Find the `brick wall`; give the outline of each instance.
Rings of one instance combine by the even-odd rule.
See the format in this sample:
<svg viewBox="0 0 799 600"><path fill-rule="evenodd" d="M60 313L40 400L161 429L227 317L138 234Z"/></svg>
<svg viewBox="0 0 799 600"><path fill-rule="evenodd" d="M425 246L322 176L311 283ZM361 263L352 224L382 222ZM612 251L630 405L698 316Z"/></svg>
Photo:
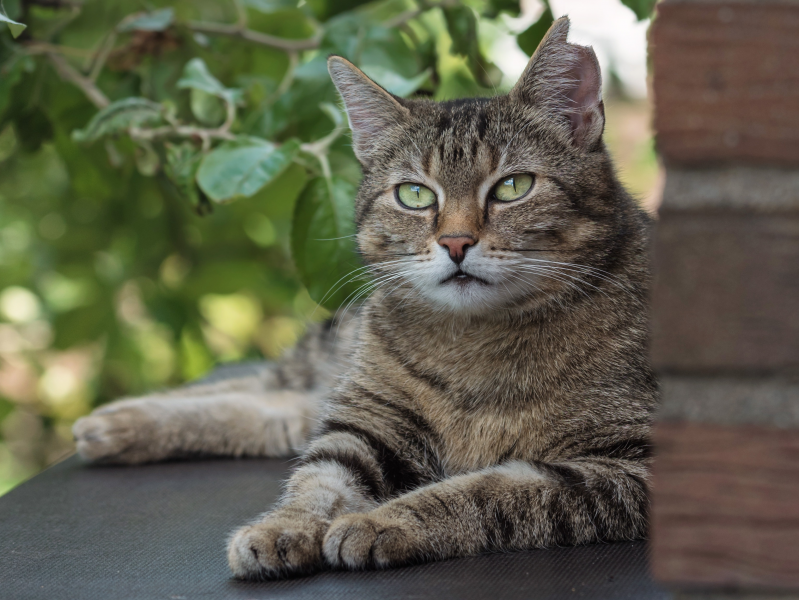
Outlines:
<svg viewBox="0 0 799 600"><path fill-rule="evenodd" d="M655 577L676 590L707 589L709 598L737 589L748 593L799 596L799 0L662 0L650 34L658 148L668 170L654 247L653 359L662 381L663 407L655 438L658 453L653 479L652 564Z"/></svg>

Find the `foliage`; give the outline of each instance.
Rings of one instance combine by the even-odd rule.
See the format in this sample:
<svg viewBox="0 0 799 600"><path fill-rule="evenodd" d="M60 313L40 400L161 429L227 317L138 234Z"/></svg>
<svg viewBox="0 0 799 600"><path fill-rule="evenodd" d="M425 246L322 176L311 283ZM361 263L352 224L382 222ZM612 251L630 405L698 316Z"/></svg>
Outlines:
<svg viewBox="0 0 799 600"><path fill-rule="evenodd" d="M333 53L347 57L391 92L402 96L417 94L440 98L494 93L502 74L485 56L478 42L479 27L488 18L501 28L505 14L519 14L518 0L380 0L369 3L347 0L58 0L3 0L0 28L0 487L51 461L68 446L70 422L100 402L197 377L218 361L275 355L298 336L307 318L321 318L363 290L353 241L352 202L361 173L347 138L347 123L326 70L326 57Z"/></svg>
<svg viewBox="0 0 799 600"><path fill-rule="evenodd" d="M479 43L481 26L491 21L489 31L508 31L506 16L518 16L519 0L302 0L3 0L0 22L0 490L49 463L70 447L70 424L98 403L199 377L219 361L275 356L298 337L306 320L320 318L365 291L353 242L352 201L361 174L346 134L347 123L326 70L326 57L333 53L347 57L392 93L443 98L492 94L505 83ZM530 53L539 39L527 32L518 41ZM545 30L552 13L545 13L536 31Z"/></svg>

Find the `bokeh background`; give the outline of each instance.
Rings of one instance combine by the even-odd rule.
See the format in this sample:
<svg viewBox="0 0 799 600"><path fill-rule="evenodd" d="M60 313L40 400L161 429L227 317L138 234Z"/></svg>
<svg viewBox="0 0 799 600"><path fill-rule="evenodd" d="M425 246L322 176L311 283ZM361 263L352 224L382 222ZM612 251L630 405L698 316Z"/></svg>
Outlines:
<svg viewBox="0 0 799 600"><path fill-rule="evenodd" d="M650 211L657 207L661 176L652 144L646 70L646 34L652 1L588 0L438 2L322 0L42 1L4 0L6 16L29 26L18 38L0 32L0 495L72 451L71 424L98 404L199 378L219 363L274 356L297 339L309 320L322 319L358 287L324 298L330 282L351 268L351 248L319 246L330 206L347 201L317 194L314 180L330 180L344 196L360 177L333 94L322 66L330 51L350 57L391 91L441 99L506 91L520 74L531 51L553 18L570 14L573 41L593 45L603 66L607 122L606 139L625 183ZM257 148L270 160L296 142L298 148L281 167L243 191L226 192L197 176L197 168L207 174L236 148ZM99 122L97 90L113 107L133 97L158 103L156 118L124 106ZM148 140L146 132L157 127L173 128L170 134ZM186 65L199 58L209 75L189 70ZM284 40L311 40L310 47L295 48ZM178 127L191 127L199 134L173 135ZM220 173L235 172L236 153ZM349 231L346 222L333 232Z"/></svg>

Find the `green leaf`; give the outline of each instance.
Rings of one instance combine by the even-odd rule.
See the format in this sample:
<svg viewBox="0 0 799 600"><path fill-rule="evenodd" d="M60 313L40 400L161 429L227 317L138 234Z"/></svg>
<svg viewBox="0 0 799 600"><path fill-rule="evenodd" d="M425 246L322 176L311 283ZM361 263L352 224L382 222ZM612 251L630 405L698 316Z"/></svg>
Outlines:
<svg viewBox="0 0 799 600"><path fill-rule="evenodd" d="M199 207L201 202L195 179L202 157L201 153L189 142L184 142L180 145L172 144L166 144L166 162L164 171L167 176L175 185L183 196L187 198L195 209Z"/></svg>
<svg viewBox="0 0 799 600"><path fill-rule="evenodd" d="M132 97L114 102L96 114L84 129L72 131L72 139L78 142L92 142L104 136L121 132L129 128L152 124L160 121L162 113L162 105L143 98Z"/></svg>
<svg viewBox="0 0 799 600"><path fill-rule="evenodd" d="M353 183L335 176L329 182L324 178L314 178L297 200L292 227L291 239L292 255L298 272L310 295L315 301L332 310L338 307L350 297L363 282L356 277L349 281L351 272L361 265L355 250L353 212L357 188Z"/></svg>
<svg viewBox="0 0 799 600"><path fill-rule="evenodd" d="M222 99L229 103L234 104L239 102L242 97L242 90L230 88L226 87L210 73L203 59L199 58L194 58L187 63L184 69L182 78L177 83L177 88L184 89L200 90L207 93Z"/></svg>
<svg viewBox="0 0 799 600"><path fill-rule="evenodd" d="M190 105L192 113L202 124L210 126L220 126L224 121L226 114L225 107L221 99L201 89L190 89Z"/></svg>
<svg viewBox="0 0 799 600"><path fill-rule="evenodd" d="M428 79L430 73L429 69L418 75L412 78L406 78L396 73L397 72L379 65L362 65L362 70L372 79L385 89L391 93L401 97L406 97L412 94L425 84Z"/></svg>
<svg viewBox="0 0 799 600"><path fill-rule="evenodd" d="M266 13L274 12L285 9L296 8L299 2L298 0L241 0L243 5L258 11Z"/></svg>
<svg viewBox="0 0 799 600"><path fill-rule="evenodd" d="M526 54L531 55L533 54L554 21L554 16L548 3L546 1L544 11L536 22L532 24L529 28L517 36L517 41L519 46Z"/></svg>
<svg viewBox="0 0 799 600"><path fill-rule="evenodd" d="M500 70L483 56L480 50L478 40L478 29L477 20L472 9L467 6L457 5L443 9L448 31L452 40L452 51L467 58L470 71L478 82L485 87L497 86L501 80L502 74Z"/></svg>
<svg viewBox="0 0 799 600"><path fill-rule="evenodd" d="M208 197L217 202L224 202L239 197L250 197L284 171L291 163L300 146L298 141L290 140L279 146L262 139L244 136L234 141L226 142L204 157L197 173L197 182Z"/></svg>
<svg viewBox="0 0 799 600"><path fill-rule="evenodd" d="M622 4L630 8L635 14L639 21L650 17L654 8L656 0L622 0Z"/></svg>
<svg viewBox="0 0 799 600"><path fill-rule="evenodd" d="M120 32L128 32L137 30L142 31L163 31L170 27L174 21L174 10L170 7L146 13L139 13L129 16L120 23L116 29Z"/></svg>
<svg viewBox="0 0 799 600"><path fill-rule="evenodd" d="M135 153L135 160L138 171L143 175L147 177L153 177L160 169L160 158L151 143L144 141L138 141Z"/></svg>
<svg viewBox="0 0 799 600"><path fill-rule="evenodd" d="M6 16L5 12L0 5L0 22L4 22L7 24L13 38L17 38L27 27L27 25L17 22L13 20Z"/></svg>
<svg viewBox="0 0 799 600"><path fill-rule="evenodd" d="M23 72L34 70L33 60L29 57L16 55L0 67L0 123L2 123L4 114L11 101L13 88L21 81Z"/></svg>
<svg viewBox="0 0 799 600"><path fill-rule="evenodd" d="M520 0L489 0L484 15L490 18L496 18L500 12L505 12L514 17L519 15L521 8L521 4Z"/></svg>

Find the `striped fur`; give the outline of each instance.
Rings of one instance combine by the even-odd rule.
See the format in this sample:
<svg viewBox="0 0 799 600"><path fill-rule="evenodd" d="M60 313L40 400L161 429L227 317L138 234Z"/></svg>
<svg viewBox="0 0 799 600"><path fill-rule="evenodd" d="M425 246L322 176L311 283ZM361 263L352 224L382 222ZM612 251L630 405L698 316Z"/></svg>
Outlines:
<svg viewBox="0 0 799 600"><path fill-rule="evenodd" d="M265 405L286 387L305 398L326 397L326 402L305 401L303 419L316 418L303 455L277 508L232 535L227 552L232 572L240 578L274 578L331 567L354 569L392 566L482 552L633 539L646 535L650 427L657 401L657 385L647 358L649 272L647 258L649 220L619 184L601 137L604 122L598 68L592 50L567 43L568 20L555 23L516 87L507 97L439 103L394 98L341 58L330 58L330 71L345 100L364 177L355 205L359 248L376 279L371 295L345 327L344 343L334 348L330 331L317 330L305 345L326 349L322 354L297 350L272 371L261 393ZM535 185L525 198L507 204L489 200L493 184L512 173L535 173ZM439 196L434 208L419 210L404 209L393 195L397 184L409 181L424 184ZM450 235L474 241L457 265L440 241ZM212 425L220 419L205 418L208 432L235 441L240 430ZM144 442L132 445L146 461L185 451L185 442L149 458ZM90 417L77 429L102 426L103 414ZM275 454L248 438L255 449L232 453ZM129 462L124 452L113 455L98 451L96 457Z"/></svg>

